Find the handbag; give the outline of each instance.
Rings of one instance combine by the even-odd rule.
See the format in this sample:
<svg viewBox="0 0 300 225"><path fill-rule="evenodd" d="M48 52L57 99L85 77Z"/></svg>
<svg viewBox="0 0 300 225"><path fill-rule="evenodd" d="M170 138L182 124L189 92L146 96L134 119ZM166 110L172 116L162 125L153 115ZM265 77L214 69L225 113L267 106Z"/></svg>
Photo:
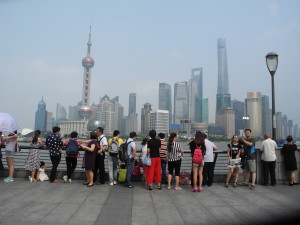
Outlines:
<svg viewBox="0 0 300 225"><path fill-rule="evenodd" d="M141 175L140 167L137 165L138 166L134 166L133 172L133 176L134 174L136 176Z"/></svg>
<svg viewBox="0 0 300 225"><path fill-rule="evenodd" d="M145 155L147 156L143 159L143 164L149 166L151 166L151 159L149 155Z"/></svg>
<svg viewBox="0 0 300 225"><path fill-rule="evenodd" d="M120 167L119 172L118 180L121 182L124 182L126 178L127 169L121 169Z"/></svg>

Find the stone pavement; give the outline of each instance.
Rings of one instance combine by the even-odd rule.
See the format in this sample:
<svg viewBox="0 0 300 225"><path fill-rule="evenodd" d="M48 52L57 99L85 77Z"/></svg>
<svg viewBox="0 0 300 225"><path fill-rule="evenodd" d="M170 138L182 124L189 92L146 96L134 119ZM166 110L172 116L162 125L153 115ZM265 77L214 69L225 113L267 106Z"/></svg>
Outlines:
<svg viewBox="0 0 300 225"><path fill-rule="evenodd" d="M169 190L165 188L161 190L155 189L151 191L145 189L142 183L135 183L135 188L126 188L120 185L110 186L108 184L89 187L82 185L82 181L74 181L71 185L62 182L55 184L44 182L31 183L23 178L16 178L14 183L0 182L0 224L14 224L19 225L48 224L89 225L94 224L113 225L120 224L125 225L130 224L139 225L170 224L174 225L181 224L203 224L207 225L214 224L278 224L294 215L299 219L300 207L300 184L292 187L285 185L278 185L274 187L257 185L256 190L251 190L247 187L226 188L220 183L215 184L211 187L206 188L200 193L192 193L189 186L184 186L182 191Z"/></svg>

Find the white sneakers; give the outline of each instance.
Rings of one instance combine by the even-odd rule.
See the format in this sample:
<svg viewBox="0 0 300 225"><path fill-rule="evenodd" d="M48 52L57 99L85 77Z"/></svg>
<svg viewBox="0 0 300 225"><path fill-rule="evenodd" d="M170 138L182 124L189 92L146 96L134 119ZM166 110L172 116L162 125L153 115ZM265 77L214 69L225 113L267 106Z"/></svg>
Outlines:
<svg viewBox="0 0 300 225"><path fill-rule="evenodd" d="M117 181L113 181L113 185L116 185L117 183Z"/></svg>
<svg viewBox="0 0 300 225"><path fill-rule="evenodd" d="M112 186L115 184L113 182L109 182L109 185Z"/></svg>
<svg viewBox="0 0 300 225"><path fill-rule="evenodd" d="M68 181L71 185L72 181L71 178L70 180L69 178Z"/></svg>
<svg viewBox="0 0 300 225"><path fill-rule="evenodd" d="M33 179L30 175L28 178L31 183L33 180Z"/></svg>
<svg viewBox="0 0 300 225"><path fill-rule="evenodd" d="M66 175L62 177L64 178L63 179L66 184L68 181L68 176Z"/></svg>

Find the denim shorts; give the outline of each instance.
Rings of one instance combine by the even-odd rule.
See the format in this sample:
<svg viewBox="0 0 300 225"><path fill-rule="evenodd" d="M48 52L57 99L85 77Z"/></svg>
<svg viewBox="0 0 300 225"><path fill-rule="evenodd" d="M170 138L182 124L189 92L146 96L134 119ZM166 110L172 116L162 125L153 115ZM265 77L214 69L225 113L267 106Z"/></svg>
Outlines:
<svg viewBox="0 0 300 225"><path fill-rule="evenodd" d="M204 167L204 162L199 164L194 163L191 165L199 167Z"/></svg>
<svg viewBox="0 0 300 225"><path fill-rule="evenodd" d="M5 157L14 157L15 153L15 151L7 151L6 149L5 153Z"/></svg>

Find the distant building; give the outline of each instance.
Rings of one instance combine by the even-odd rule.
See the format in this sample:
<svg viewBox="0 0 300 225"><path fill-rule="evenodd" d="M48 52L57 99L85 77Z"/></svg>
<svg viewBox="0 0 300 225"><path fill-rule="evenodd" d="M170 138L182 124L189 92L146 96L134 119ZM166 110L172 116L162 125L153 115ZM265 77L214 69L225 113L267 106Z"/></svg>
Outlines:
<svg viewBox="0 0 300 225"><path fill-rule="evenodd" d="M174 123L176 124L180 124L180 120L189 118L189 114L188 109L189 111L188 100L188 89L187 82L185 81L181 82L179 82L174 84Z"/></svg>
<svg viewBox="0 0 300 225"><path fill-rule="evenodd" d="M112 135L114 130L115 130L115 107L113 103L114 102L111 102L109 97L106 94L104 97L100 99L99 107L100 113L100 122L101 120L104 124L104 128L106 136L107 135Z"/></svg>
<svg viewBox="0 0 300 225"><path fill-rule="evenodd" d="M285 139L286 138L283 133L283 125L282 112L276 112L275 117L276 115L276 137L278 140L283 139Z"/></svg>
<svg viewBox="0 0 300 225"><path fill-rule="evenodd" d="M126 118L125 125L125 129L126 127L125 134L128 135L131 133L129 132L136 131L134 132L138 133L138 114L136 113L132 113Z"/></svg>
<svg viewBox="0 0 300 225"><path fill-rule="evenodd" d="M87 120L82 120L78 121L62 121L60 125L61 131L60 129L61 136L69 135L72 133L70 132L76 131L79 135L80 136L88 136L87 126L88 122Z"/></svg>
<svg viewBox="0 0 300 225"><path fill-rule="evenodd" d="M68 120L72 121L81 120L81 118L79 112L79 111L82 105L80 100L80 102L75 106L69 106Z"/></svg>
<svg viewBox="0 0 300 225"><path fill-rule="evenodd" d="M208 128L208 136L211 137L220 137L224 136L225 132L224 134L224 127L215 125L209 125Z"/></svg>
<svg viewBox="0 0 300 225"><path fill-rule="evenodd" d="M166 135L170 134L169 133L169 111L165 110L157 110L155 111L150 113L150 130L154 129L158 133L163 133Z"/></svg>
<svg viewBox="0 0 300 225"><path fill-rule="evenodd" d="M56 121L57 125L59 125L61 121L66 121L67 119L67 113L65 107L59 103L57 103L56 112Z"/></svg>
<svg viewBox="0 0 300 225"><path fill-rule="evenodd" d="M245 103L241 101L235 100L233 100L233 109L235 113L235 134L239 135L241 130L243 131L246 127L245 126L245 121L244 123L243 118L245 115Z"/></svg>
<svg viewBox="0 0 300 225"><path fill-rule="evenodd" d="M221 38L218 41L217 50L218 48L218 86L217 90L216 109L216 113L217 115L219 109L224 108L231 107L231 97L229 93L229 86L228 73L227 56L226 47L226 43L225 39Z"/></svg>
<svg viewBox="0 0 300 225"><path fill-rule="evenodd" d="M38 103L38 108L35 114L35 130L46 131L48 130L46 129L47 123L47 117L46 104L43 99Z"/></svg>
<svg viewBox="0 0 300 225"><path fill-rule="evenodd" d="M161 110L168 110L169 112L169 124L173 123L172 122L172 92L171 85L164 83L159 83L159 99L158 104L159 102L159 107L157 107Z"/></svg>
<svg viewBox="0 0 300 225"><path fill-rule="evenodd" d="M114 104L115 120L115 125L114 130L119 130L121 134L125 134L125 129L124 112L124 108L119 102L119 97L117 96L110 101Z"/></svg>
<svg viewBox="0 0 300 225"><path fill-rule="evenodd" d="M272 135L271 123L270 122L271 120L270 115L271 117L270 112L269 101L269 97L265 95L262 95L262 134L267 134Z"/></svg>
<svg viewBox="0 0 300 225"><path fill-rule="evenodd" d="M47 112L47 116L46 127L46 131L52 131L53 125L53 113L51 112Z"/></svg>
<svg viewBox="0 0 300 225"><path fill-rule="evenodd" d="M235 133L235 113L233 109L229 107L225 108L223 108L218 110L217 115L217 119L218 119L215 123L224 128L224 136L228 138L231 138Z"/></svg>
<svg viewBox="0 0 300 225"><path fill-rule="evenodd" d="M128 110L129 108L128 116L133 113L136 113L136 93L130 93L129 96L129 106Z"/></svg>
<svg viewBox="0 0 300 225"><path fill-rule="evenodd" d="M250 128L252 131L252 135L255 137L261 137L262 135L262 97L260 92L247 92L247 97L245 101L246 111L246 115L249 116L249 122L248 120L249 125L250 126L246 128Z"/></svg>
<svg viewBox="0 0 300 225"><path fill-rule="evenodd" d="M145 107L141 109L141 134L148 135L148 134L150 130L150 114L152 110L151 108L151 104L149 103L145 103L144 106Z"/></svg>

